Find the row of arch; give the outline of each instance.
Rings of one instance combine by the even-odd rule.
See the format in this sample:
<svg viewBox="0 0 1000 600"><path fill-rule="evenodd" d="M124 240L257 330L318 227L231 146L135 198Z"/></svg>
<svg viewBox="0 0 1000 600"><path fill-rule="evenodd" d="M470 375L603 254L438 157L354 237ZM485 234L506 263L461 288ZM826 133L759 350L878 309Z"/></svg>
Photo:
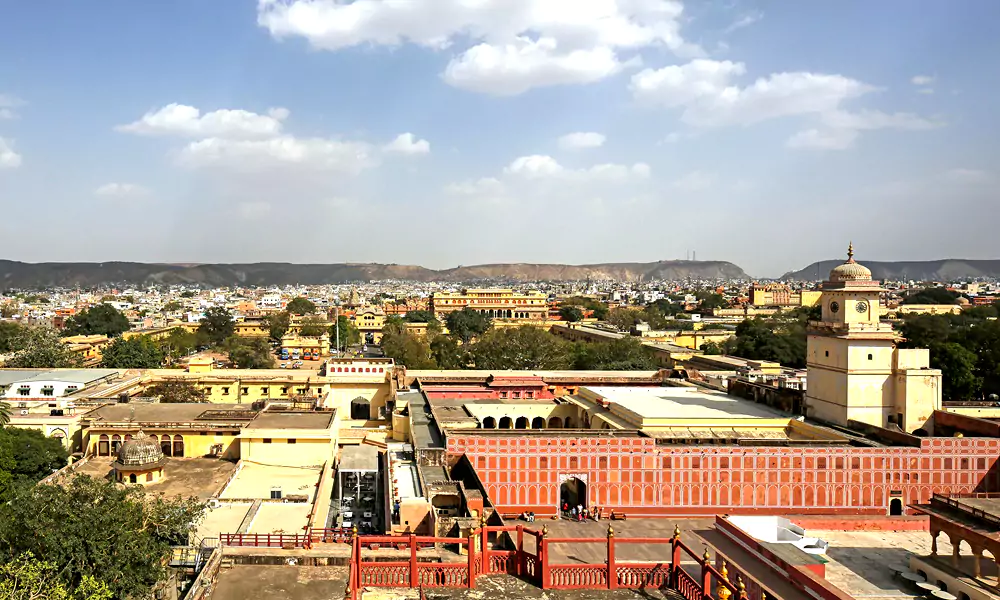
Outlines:
<svg viewBox="0 0 1000 600"><path fill-rule="evenodd" d="M184 457L184 440L182 435L173 435L165 434L159 437L155 434L147 436L152 440L159 443L164 456L171 457ZM98 439L96 450L96 455L100 457L117 455L120 445L132 438L132 434L125 434L124 437L118 434L111 435L101 434Z"/></svg>
<svg viewBox="0 0 1000 600"><path fill-rule="evenodd" d="M493 417L486 417L482 420L481 429L543 429L574 428L575 424L571 416L564 419L558 417L552 417L547 420L543 417L535 417L529 421L528 417L522 416L515 419L505 415L498 420Z"/></svg>

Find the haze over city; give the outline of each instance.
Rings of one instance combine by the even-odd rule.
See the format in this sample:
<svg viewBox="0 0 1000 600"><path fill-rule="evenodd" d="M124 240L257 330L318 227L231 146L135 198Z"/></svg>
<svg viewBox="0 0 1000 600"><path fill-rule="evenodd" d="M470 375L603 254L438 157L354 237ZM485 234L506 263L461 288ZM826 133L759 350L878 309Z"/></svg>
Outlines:
<svg viewBox="0 0 1000 600"><path fill-rule="evenodd" d="M984 74L982 58L1000 54L993 26L1000 14L997 3L840 2L836 3L574 1L412 2L203 2L190 0L150 4L119 1L94 3L9 2L0 12L0 116L0 198L5 258L32 261L252 262L257 261L406 263L438 268L489 262L583 263L683 259L694 249L699 259L732 261L756 276L774 276L843 254L844 240L851 238L871 261L997 257L989 230L996 210L997 143L996 80Z"/></svg>

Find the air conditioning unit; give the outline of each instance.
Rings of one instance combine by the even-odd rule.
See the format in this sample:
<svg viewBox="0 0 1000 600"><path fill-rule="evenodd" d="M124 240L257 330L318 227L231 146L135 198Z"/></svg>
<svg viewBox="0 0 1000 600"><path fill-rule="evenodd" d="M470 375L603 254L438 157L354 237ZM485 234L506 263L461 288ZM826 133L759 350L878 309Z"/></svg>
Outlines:
<svg viewBox="0 0 1000 600"><path fill-rule="evenodd" d="M21 409L23 410L20 410L20 415L25 416L26 416L29 414L29 410L25 409Z"/></svg>

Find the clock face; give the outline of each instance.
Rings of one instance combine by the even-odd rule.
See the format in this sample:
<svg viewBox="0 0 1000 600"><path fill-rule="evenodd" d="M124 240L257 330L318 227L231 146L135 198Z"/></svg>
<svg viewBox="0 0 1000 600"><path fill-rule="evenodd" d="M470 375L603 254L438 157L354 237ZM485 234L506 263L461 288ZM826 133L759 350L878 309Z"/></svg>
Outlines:
<svg viewBox="0 0 1000 600"><path fill-rule="evenodd" d="M856 308L856 309L858 313L865 313L867 312L869 307L867 303L863 301L857 303Z"/></svg>
<svg viewBox="0 0 1000 600"><path fill-rule="evenodd" d="M840 311L840 306L838 302L836 301L832 301L829 306L829 308L832 313L836 313Z"/></svg>

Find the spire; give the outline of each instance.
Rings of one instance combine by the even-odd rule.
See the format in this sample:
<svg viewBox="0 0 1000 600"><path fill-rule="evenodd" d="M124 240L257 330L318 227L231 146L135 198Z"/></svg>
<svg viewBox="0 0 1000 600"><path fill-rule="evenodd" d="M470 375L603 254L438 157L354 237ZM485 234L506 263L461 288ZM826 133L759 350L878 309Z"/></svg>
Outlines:
<svg viewBox="0 0 1000 600"><path fill-rule="evenodd" d="M848 262L854 262L853 255L854 257L853 241L849 242L848 255Z"/></svg>

